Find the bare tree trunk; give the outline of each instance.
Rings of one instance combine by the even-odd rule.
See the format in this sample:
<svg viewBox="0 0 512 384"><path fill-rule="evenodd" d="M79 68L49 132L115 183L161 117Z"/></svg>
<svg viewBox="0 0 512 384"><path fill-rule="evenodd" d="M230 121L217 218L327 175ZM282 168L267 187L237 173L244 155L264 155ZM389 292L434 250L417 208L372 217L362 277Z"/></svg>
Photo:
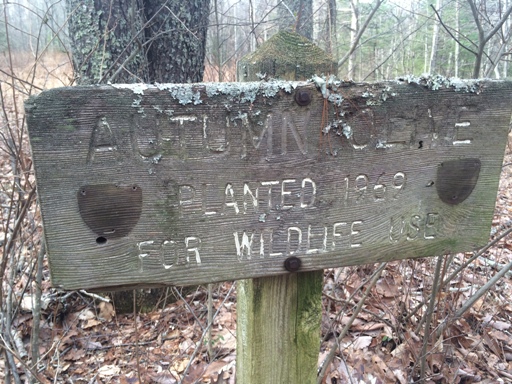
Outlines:
<svg viewBox="0 0 512 384"><path fill-rule="evenodd" d="M197 82L202 80L204 68L205 42L209 11L209 0L199 0L183 2L174 0L67 0L67 5L71 15L69 22L69 30L72 42L73 65L80 84L104 83L108 81L129 83L134 82Z"/></svg>
<svg viewBox="0 0 512 384"><path fill-rule="evenodd" d="M505 78L508 76L508 60L504 60L503 64L502 77ZM512 29L512 21L509 17L506 22L508 32L509 30L509 33ZM505 2L504 6L508 9L510 2L509 0L505 0Z"/></svg>
<svg viewBox="0 0 512 384"><path fill-rule="evenodd" d="M461 39L460 38L460 4L458 0L455 3L455 16L456 28L455 35L457 40ZM459 67L460 49L460 45L456 42L455 41L454 63L454 75L455 77L459 77Z"/></svg>
<svg viewBox="0 0 512 384"><path fill-rule="evenodd" d="M340 67L346 63L350 59L351 55L355 52L358 46L360 40L367 28L370 22L379 8L382 4L384 0L377 0L375 4L367 18L362 26L357 30L355 35L353 39L351 39L351 45L349 49L345 54L338 62L338 66Z"/></svg>
<svg viewBox="0 0 512 384"><path fill-rule="evenodd" d="M143 6L141 0L67 0L68 11L71 15L69 22L69 33L71 40L73 63L77 84L93 84L104 81L112 74L114 69L122 68L117 77L117 81L127 83L148 80L148 73L144 61L144 53L141 49L143 35L137 32L142 31L144 22L143 15L139 11Z"/></svg>
<svg viewBox="0 0 512 384"><path fill-rule="evenodd" d="M148 44L146 56L147 56L150 82L173 82L177 83L198 82L202 81L204 70L205 45L210 5L208 0L192 0L184 1L176 0L164 2L168 4L162 9L163 0L144 0L144 9L147 20L152 20L145 30L145 39Z"/></svg>
<svg viewBox="0 0 512 384"><path fill-rule="evenodd" d="M478 49L476 53L476 57L474 65L473 76L474 78L478 78L480 76L480 72L485 49L487 43L501 28L504 23L508 18L512 11L512 6L509 6L507 10L503 14L499 22L494 25L492 30L486 33L483 28L482 24L480 20L480 15L477 9L476 4L474 0L467 0L470 6L476 26L478 30Z"/></svg>
<svg viewBox="0 0 512 384"><path fill-rule="evenodd" d="M429 55L428 54L429 51L428 46L428 37L429 36L425 35L424 40L424 68L423 72L428 72Z"/></svg>
<svg viewBox="0 0 512 384"><path fill-rule="evenodd" d="M359 30L359 13L358 9L359 5L359 0L350 0L351 10L351 22L350 35L351 45L353 45L357 37L357 33ZM354 78L355 72L356 50L354 50L349 54L348 71L347 76L350 78Z"/></svg>
<svg viewBox="0 0 512 384"><path fill-rule="evenodd" d="M503 25L508 19L512 11L512 5L508 5L505 11L500 13L500 18L497 22L491 23L492 30L486 32L484 29L481 20L487 20L487 15L482 15L479 10L475 1L473 0L467 0L478 32L478 42L471 42L473 46L477 46L476 50L463 44L443 22L437 10L432 6L441 24L452 38L462 47L475 55L475 60L473 70L473 78L478 78L480 75L482 65L485 53L486 45L493 36L500 31Z"/></svg>
<svg viewBox="0 0 512 384"><path fill-rule="evenodd" d="M437 70L437 50L438 48L440 24L438 20L436 20L433 27L432 38L431 51L429 65L428 69L428 73L432 73ZM441 10L442 4L441 0L436 0L436 9L438 9L441 15Z"/></svg>
<svg viewBox="0 0 512 384"><path fill-rule="evenodd" d="M336 62L338 59L338 54L337 31L337 17L336 0L327 0L327 29L326 33L327 43L327 51L334 59Z"/></svg>
<svg viewBox="0 0 512 384"><path fill-rule="evenodd" d="M256 50L257 48L257 44L256 33L255 28L256 30L256 25L254 15L254 7L253 0L249 0L249 12L251 27L250 35L249 39L250 51L252 52Z"/></svg>
<svg viewBox="0 0 512 384"><path fill-rule="evenodd" d="M278 16L279 30L290 30L299 34L311 40L313 36L313 0L286 0L281 2L278 8Z"/></svg>
<svg viewBox="0 0 512 384"><path fill-rule="evenodd" d="M218 6L218 0L213 1L215 21L215 26L214 43L213 52L215 63L214 63L217 68L218 77L218 81L221 82L223 81L222 62L221 54L220 33L219 11Z"/></svg>

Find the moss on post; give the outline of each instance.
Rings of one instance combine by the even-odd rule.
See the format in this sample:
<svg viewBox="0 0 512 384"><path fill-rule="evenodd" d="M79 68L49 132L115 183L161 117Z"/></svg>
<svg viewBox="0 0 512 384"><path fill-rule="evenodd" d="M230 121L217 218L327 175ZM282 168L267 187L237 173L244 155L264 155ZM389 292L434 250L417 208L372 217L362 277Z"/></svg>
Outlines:
<svg viewBox="0 0 512 384"><path fill-rule="evenodd" d="M315 383L320 342L321 298L323 275L323 271L297 273L281 276L238 281L237 317L237 382L246 384L267 383Z"/></svg>

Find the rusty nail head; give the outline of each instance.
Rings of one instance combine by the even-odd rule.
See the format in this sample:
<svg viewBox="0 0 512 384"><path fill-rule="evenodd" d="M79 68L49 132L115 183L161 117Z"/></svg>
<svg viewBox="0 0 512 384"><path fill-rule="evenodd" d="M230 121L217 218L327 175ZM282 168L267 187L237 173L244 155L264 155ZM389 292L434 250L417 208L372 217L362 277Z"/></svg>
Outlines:
<svg viewBox="0 0 512 384"><path fill-rule="evenodd" d="M295 100L299 106L306 106L310 104L311 102L311 96L309 92L304 90L298 90L295 94Z"/></svg>
<svg viewBox="0 0 512 384"><path fill-rule="evenodd" d="M290 272L296 272L300 269L301 265L301 260L297 257L290 257L285 260L284 265L285 269Z"/></svg>

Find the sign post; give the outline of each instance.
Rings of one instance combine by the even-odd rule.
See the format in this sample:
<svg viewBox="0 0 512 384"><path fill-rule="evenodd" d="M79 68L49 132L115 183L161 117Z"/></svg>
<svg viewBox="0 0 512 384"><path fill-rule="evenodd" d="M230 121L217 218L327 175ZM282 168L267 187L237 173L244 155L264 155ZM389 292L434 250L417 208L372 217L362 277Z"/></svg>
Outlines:
<svg viewBox="0 0 512 384"><path fill-rule="evenodd" d="M283 265L290 274L237 280L237 338L236 375L239 382L254 384L265 382L316 383L318 359L321 340L323 269L294 274L301 269L301 259L295 256L289 256ZM336 74L337 64L331 56L300 34L281 30L237 63L237 81L257 81L260 74L265 73L268 77L286 80L299 80L304 81L318 73ZM311 101L310 92L302 90L297 92L293 98L300 107L307 107Z"/></svg>
<svg viewBox="0 0 512 384"><path fill-rule="evenodd" d="M44 92L25 103L53 285L68 289L104 290L175 284L184 285L287 274L296 272L472 250L487 243L512 108L512 82L450 80L439 78L409 78L394 82L361 84L318 78L311 83L279 81L251 83L136 85L60 88Z"/></svg>

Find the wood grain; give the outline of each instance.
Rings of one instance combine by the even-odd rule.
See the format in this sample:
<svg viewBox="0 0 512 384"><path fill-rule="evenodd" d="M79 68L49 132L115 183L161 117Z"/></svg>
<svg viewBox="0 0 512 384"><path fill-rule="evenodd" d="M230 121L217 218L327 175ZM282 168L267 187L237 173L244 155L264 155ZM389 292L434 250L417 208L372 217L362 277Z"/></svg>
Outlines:
<svg viewBox="0 0 512 384"><path fill-rule="evenodd" d="M139 286L182 285L284 274L284 260L290 256L301 257L301 271L472 250L487 243L512 107L512 82L455 83L439 85L411 80L373 84L340 83L327 102L314 84L280 82L142 86L107 86L62 88L44 92L25 103L53 284L66 289L116 289ZM124 236L99 236L86 223L80 213L78 195L81 188L97 185L108 190L136 185L142 190L142 208L137 223ZM477 180L468 196L454 205L441 201L436 186L440 166L475 159L481 162ZM312 103L301 107L294 101L297 91L308 92Z"/></svg>

